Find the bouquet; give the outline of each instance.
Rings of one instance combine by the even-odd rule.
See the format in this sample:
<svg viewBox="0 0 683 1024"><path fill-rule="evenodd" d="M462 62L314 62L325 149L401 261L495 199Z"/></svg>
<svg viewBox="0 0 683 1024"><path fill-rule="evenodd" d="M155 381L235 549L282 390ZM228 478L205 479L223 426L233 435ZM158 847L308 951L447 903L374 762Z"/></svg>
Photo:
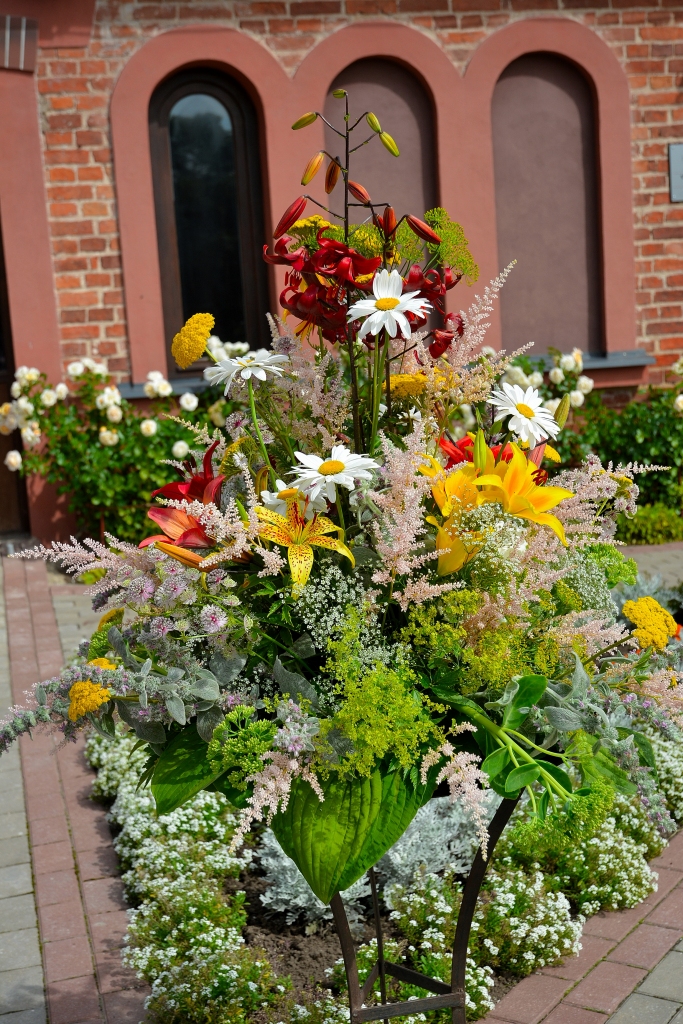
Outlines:
<svg viewBox="0 0 683 1024"><path fill-rule="evenodd" d="M0 732L0 748L41 721L54 723L68 740L87 727L114 738L117 719L133 730L148 756L139 782L151 786L159 812L171 811L202 789L219 790L241 811L236 845L253 825L265 819L322 901L349 887L401 836L421 805L443 790L472 810L485 857L487 836L484 790L515 798L526 789L534 815L526 831L580 837L608 812L615 792L638 793L660 829L673 827L653 783L652 729L679 738L681 650L673 617L650 596L615 604L614 589L635 583L636 567L614 546L615 517L635 513L637 465L603 467L595 457L549 479L571 400L567 394L551 412L535 386L502 380L512 359L483 345L488 319L507 270L461 313L446 313L446 293L478 274L461 228L442 208L398 219L390 205L376 203L348 173L355 132L365 125L393 159L399 150L370 111L353 122L342 90L344 161L317 152L303 173L304 186L327 160L325 188L331 206L304 218L310 196L298 197L283 215L265 259L286 268L282 318L271 318L272 348L229 355L208 344L214 320L208 312L193 315L172 342L181 368L206 355L215 358L204 375L237 405L220 428L195 427L189 456L174 463L179 479L157 488L148 515L160 531L136 545L111 537L37 549L23 556L55 559L73 573L98 570L92 605L103 613L97 630L59 676L37 686L31 706L15 710ZM321 115L310 112L292 126L298 131Z"/></svg>

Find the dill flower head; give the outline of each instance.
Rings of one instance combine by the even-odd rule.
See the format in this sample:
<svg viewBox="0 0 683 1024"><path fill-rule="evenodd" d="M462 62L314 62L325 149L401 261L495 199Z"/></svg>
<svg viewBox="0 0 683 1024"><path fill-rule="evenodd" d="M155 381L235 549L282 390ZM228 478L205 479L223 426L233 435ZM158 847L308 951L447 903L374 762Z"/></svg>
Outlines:
<svg viewBox="0 0 683 1024"><path fill-rule="evenodd" d="M661 652L666 646L670 637L675 636L677 629L677 624L671 615L653 597L647 596L634 600L625 601L622 610L623 615L637 626L634 633L643 648L652 647Z"/></svg>
<svg viewBox="0 0 683 1024"><path fill-rule="evenodd" d="M400 374L392 374L390 378L390 385L392 398L398 400L409 397L417 397L425 392L427 385L427 378L425 374L421 373L409 374L402 373Z"/></svg>
<svg viewBox="0 0 683 1024"><path fill-rule="evenodd" d="M174 336L172 344L172 354L180 368L185 369L202 356L205 350L208 339L211 335L216 320L210 313L198 313L189 318L181 330Z"/></svg>
<svg viewBox="0 0 683 1024"><path fill-rule="evenodd" d="M89 680L75 682L69 691L70 704L68 712L68 716L71 721L75 721L82 717L89 712L96 711L101 704L108 702L110 695L109 690Z"/></svg>

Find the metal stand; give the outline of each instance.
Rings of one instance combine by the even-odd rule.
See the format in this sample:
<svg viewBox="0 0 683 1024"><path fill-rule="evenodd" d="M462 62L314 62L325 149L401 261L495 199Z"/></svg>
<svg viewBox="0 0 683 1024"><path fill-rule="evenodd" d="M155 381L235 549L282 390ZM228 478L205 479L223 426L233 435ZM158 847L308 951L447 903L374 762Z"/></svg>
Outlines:
<svg viewBox="0 0 683 1024"><path fill-rule="evenodd" d="M351 1024L359 1024L366 1021L382 1020L386 1024L390 1018L452 1007L452 1024L465 1024L465 977L468 941L475 908L487 866L479 848L464 886L454 940L451 981L450 985L384 959L383 939L374 867L369 871L377 941L378 958L363 986L359 984L356 953L340 893L335 894L330 903L341 944L348 986ZM435 993L431 996L394 1003L387 1003L386 988L387 975ZM490 825L488 850L490 856L517 804L517 799L503 799ZM367 1007L363 1004L379 977L381 1003Z"/></svg>

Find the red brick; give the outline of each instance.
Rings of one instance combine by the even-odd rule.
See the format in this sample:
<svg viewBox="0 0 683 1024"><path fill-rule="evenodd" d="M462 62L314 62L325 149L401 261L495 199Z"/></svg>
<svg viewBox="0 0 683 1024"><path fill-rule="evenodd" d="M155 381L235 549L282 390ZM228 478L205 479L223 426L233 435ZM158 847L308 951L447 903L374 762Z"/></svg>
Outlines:
<svg viewBox="0 0 683 1024"><path fill-rule="evenodd" d="M677 929L659 927L644 922L611 952L608 959L614 961L651 970L673 946L683 934L683 926Z"/></svg>
<svg viewBox="0 0 683 1024"><path fill-rule="evenodd" d="M109 1021L116 1021L116 1024L137 1024L145 1013L144 1004L146 996L149 992L148 988L144 987L134 991L123 991L104 994L103 999Z"/></svg>
<svg viewBox="0 0 683 1024"><path fill-rule="evenodd" d="M88 914L104 914L114 911L126 909L127 905L123 895L123 886L119 878L103 878L84 882L83 887L86 907Z"/></svg>
<svg viewBox="0 0 683 1024"><path fill-rule="evenodd" d="M93 961L89 941L85 934L44 944L44 956L46 980L48 983L86 976L91 976L93 972Z"/></svg>
<svg viewBox="0 0 683 1024"><path fill-rule="evenodd" d="M74 866L73 852L70 841L61 841L56 843L37 846L32 850L32 860L34 875L47 874L57 871L73 870Z"/></svg>
<svg viewBox="0 0 683 1024"><path fill-rule="evenodd" d="M91 1020L101 1020L99 1000L94 976L90 976L55 982L47 985L47 992L50 1015L50 1024L74 1024Z"/></svg>
<svg viewBox="0 0 683 1024"><path fill-rule="evenodd" d="M542 1024L604 1024L608 1019L607 1015L579 1007L573 1006L563 1001L551 1013Z"/></svg>
<svg viewBox="0 0 683 1024"><path fill-rule="evenodd" d="M683 888L679 887L671 892L655 909L647 918L648 924L662 925L669 928L676 929L680 927L683 920Z"/></svg>
<svg viewBox="0 0 683 1024"><path fill-rule="evenodd" d="M80 902L80 895L74 869L50 872L36 876L35 887L37 904L41 908L50 904L61 903L71 900Z"/></svg>
<svg viewBox="0 0 683 1024"><path fill-rule="evenodd" d="M652 866L656 871L660 868L672 868L683 873L683 830L681 830L671 841L661 855L652 861ZM683 276L678 280L669 277L666 284L673 285L679 284L683 286Z"/></svg>
<svg viewBox="0 0 683 1024"><path fill-rule="evenodd" d="M576 981L583 977L596 963L604 958L614 946L614 941L596 936L587 935L582 937L582 948L578 956L569 957L560 965L543 969L542 973L546 975Z"/></svg>
<svg viewBox="0 0 683 1024"><path fill-rule="evenodd" d="M576 1005L606 1013L613 1013L619 1005L638 985L644 978L647 972L636 968L613 962L602 962L567 995L567 1001Z"/></svg>
<svg viewBox="0 0 683 1024"><path fill-rule="evenodd" d="M80 898L76 901L50 904L39 908L40 935L43 942L47 943L86 935L85 919Z"/></svg>
<svg viewBox="0 0 683 1024"><path fill-rule="evenodd" d="M568 987L568 983L559 979L536 974L524 979L505 995L495 1008L495 1015L512 1024L538 1024L558 1003Z"/></svg>

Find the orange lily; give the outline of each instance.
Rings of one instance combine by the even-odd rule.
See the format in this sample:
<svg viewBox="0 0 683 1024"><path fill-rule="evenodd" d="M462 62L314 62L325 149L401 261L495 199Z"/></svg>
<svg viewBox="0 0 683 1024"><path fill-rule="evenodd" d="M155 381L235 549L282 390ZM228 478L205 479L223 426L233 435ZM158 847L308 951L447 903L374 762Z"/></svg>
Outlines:
<svg viewBox="0 0 683 1024"><path fill-rule="evenodd" d="M355 559L349 548L339 539L327 536L329 533L342 532L329 518L315 514L311 520L306 520L299 506L298 493L287 499L287 511L285 516L263 506L256 506L256 513L262 524L259 530L259 536L287 548L288 558L295 595L299 595L309 578L313 562L313 546L318 546L343 553L355 566Z"/></svg>
<svg viewBox="0 0 683 1024"><path fill-rule="evenodd" d="M552 529L566 547L567 543L563 526L559 519L548 511L572 496L572 492L563 488L550 486L539 486L534 478L537 473L537 468L516 445L512 443L513 455L509 463L501 461L495 466L492 454L487 455L486 473L474 480L474 485L481 490L478 503L498 503L510 514L524 518Z"/></svg>
<svg viewBox="0 0 683 1024"><path fill-rule="evenodd" d="M187 567L197 569L201 571L210 571L211 568L215 568L215 563L205 570L202 564L204 559L193 551L179 547L173 544L157 540L155 543L155 547Z"/></svg>

